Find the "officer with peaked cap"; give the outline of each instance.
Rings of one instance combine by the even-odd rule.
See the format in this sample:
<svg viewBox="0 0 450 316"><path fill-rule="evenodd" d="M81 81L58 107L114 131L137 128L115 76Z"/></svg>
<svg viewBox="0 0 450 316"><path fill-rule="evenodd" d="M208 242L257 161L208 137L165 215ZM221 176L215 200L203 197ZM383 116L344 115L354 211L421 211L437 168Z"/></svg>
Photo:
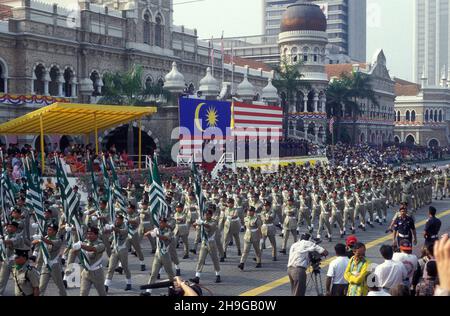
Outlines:
<svg viewBox="0 0 450 316"><path fill-rule="evenodd" d="M28 257L29 249L15 249L15 262L13 270L13 277L15 284L15 296L39 296L39 274L37 270L28 263Z"/></svg>

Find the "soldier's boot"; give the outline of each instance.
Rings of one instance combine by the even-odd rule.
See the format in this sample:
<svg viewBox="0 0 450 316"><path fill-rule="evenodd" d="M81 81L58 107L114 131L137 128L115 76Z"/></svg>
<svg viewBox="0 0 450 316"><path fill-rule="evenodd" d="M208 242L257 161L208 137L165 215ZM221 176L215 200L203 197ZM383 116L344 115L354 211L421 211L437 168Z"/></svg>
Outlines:
<svg viewBox="0 0 450 316"><path fill-rule="evenodd" d="M126 287L125 287L124 291L131 291L132 289L131 283L127 283Z"/></svg>
<svg viewBox="0 0 450 316"><path fill-rule="evenodd" d="M284 255L286 255L287 254L286 249L283 249L278 252Z"/></svg>
<svg viewBox="0 0 450 316"><path fill-rule="evenodd" d="M238 266L239 269L243 271L244 269L244 263L240 263Z"/></svg>
<svg viewBox="0 0 450 316"><path fill-rule="evenodd" d="M176 276L181 276L181 270L180 269L176 269Z"/></svg>
<svg viewBox="0 0 450 316"><path fill-rule="evenodd" d="M215 283L221 283L221 279L220 275L216 275L216 278Z"/></svg>
<svg viewBox="0 0 450 316"><path fill-rule="evenodd" d="M262 266L262 264L261 263L257 263L255 267L256 268L261 268Z"/></svg>

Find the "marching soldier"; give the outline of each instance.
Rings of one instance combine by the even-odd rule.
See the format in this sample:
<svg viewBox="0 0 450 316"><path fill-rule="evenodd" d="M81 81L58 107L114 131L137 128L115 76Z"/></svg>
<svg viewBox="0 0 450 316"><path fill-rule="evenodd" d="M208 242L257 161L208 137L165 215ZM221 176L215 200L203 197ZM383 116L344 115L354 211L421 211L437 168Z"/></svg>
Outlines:
<svg viewBox="0 0 450 316"><path fill-rule="evenodd" d="M332 242L332 231L330 222L331 212L331 206L328 200L327 194L323 193L320 200L320 210L319 225L317 235L317 239L321 240L321 233L324 227L324 225L327 230L327 233L326 238L328 238L329 242Z"/></svg>
<svg viewBox="0 0 450 316"><path fill-rule="evenodd" d="M184 252L184 256L183 259L188 259L189 257L189 243L188 239L189 233L189 229L187 221L187 216L188 216L186 212L183 204L179 203L178 202L175 209L176 211L174 215L175 224L174 235L176 239L177 240L181 239L183 243Z"/></svg>
<svg viewBox="0 0 450 316"><path fill-rule="evenodd" d="M140 216L140 220L139 224L138 233L141 241L145 235L146 236L150 242L152 250L152 254L156 254L156 243L155 238L154 238L149 234L145 234L148 232L154 229L154 226L152 218L150 209L149 208L149 203L148 201L145 197L141 203L141 207L139 211Z"/></svg>
<svg viewBox="0 0 450 316"><path fill-rule="evenodd" d="M284 208L283 212L285 219L283 225L283 243L281 253L285 255L287 254L286 250L289 237L289 234L292 234L295 242L297 241L297 232L298 214L297 210L294 205L294 199L291 195L288 200L288 204Z"/></svg>
<svg viewBox="0 0 450 316"><path fill-rule="evenodd" d="M351 229L351 233L355 235L355 199L350 189L347 189L344 198L344 216L343 220L344 232L348 226L348 222L350 219Z"/></svg>
<svg viewBox="0 0 450 316"><path fill-rule="evenodd" d="M201 274L203 271L204 266L207 255L209 254L213 262L214 268L216 274L216 278L215 283L221 283L220 271L220 267L217 248L216 244L215 235L217 231L217 223L215 219L214 221L213 214L214 212L212 208L209 208L205 215L205 220L200 219L193 225L200 226L200 231L203 227L204 232L202 235L202 240L195 277L192 281L198 284L200 281Z"/></svg>
<svg viewBox="0 0 450 316"><path fill-rule="evenodd" d="M228 206L225 211L225 216L226 218L224 228L224 238L223 242L224 254L225 259L229 243L233 238L235 242L238 252L238 256L242 255L241 251L239 234L240 230L240 223L239 214L234 206L235 200L229 197L228 202Z"/></svg>
<svg viewBox="0 0 450 316"><path fill-rule="evenodd" d="M32 244L36 246L42 243L46 244L49 256L47 265L44 264L41 269L39 288L40 295L44 296L51 276L54 282L58 289L60 296L67 296L66 290L63 282L62 271L61 258L60 251L62 246L62 242L58 235L58 225L54 224L50 224L47 228L47 236L40 239L33 240ZM41 252L41 258L43 255L42 250Z"/></svg>
<svg viewBox="0 0 450 316"><path fill-rule="evenodd" d="M105 250L105 246L99 237L99 229L96 227L89 227L87 231L86 240L85 242L77 241L79 242L73 244L73 250L81 250L81 251L88 262L84 262L84 267L81 275L80 296L88 296L92 285L94 286L99 296L106 296L106 293L104 285L105 280L104 273L102 266L102 260Z"/></svg>
<svg viewBox="0 0 450 316"><path fill-rule="evenodd" d="M264 207L261 213L262 226L261 229L262 236L261 243L261 249L266 249L265 244L267 237L271 243L272 251L272 260L277 262L277 257L276 234L276 229L274 225L274 222L277 216L276 212L272 209L269 201L265 201Z"/></svg>
<svg viewBox="0 0 450 316"><path fill-rule="evenodd" d="M311 219L311 199L309 195L305 189L303 189L299 198L299 209L298 224L297 231L300 231L300 226L303 221L306 221L308 231L312 234Z"/></svg>
<svg viewBox="0 0 450 316"><path fill-rule="evenodd" d="M373 194L372 190L367 182L366 183L364 187L364 196L365 200L364 202L366 213L368 213L368 218L367 223L370 227L374 228L373 221L374 223L374 207Z"/></svg>
<svg viewBox="0 0 450 316"><path fill-rule="evenodd" d="M15 249L15 265L13 271L13 278L15 282L15 296L39 296L40 293L39 288L39 274L37 270L28 263L28 250L19 249Z"/></svg>
<svg viewBox="0 0 450 316"><path fill-rule="evenodd" d="M311 227L313 231L314 229L314 223L316 219L320 216L320 196L319 187L315 185L314 190L311 194L311 206L312 210L311 219Z"/></svg>
<svg viewBox="0 0 450 316"><path fill-rule="evenodd" d="M283 221L282 209L283 203L283 196L281 192L279 190L279 186L275 185L272 191L272 207L276 215L276 223L275 221L276 226L281 228L281 224Z"/></svg>
<svg viewBox="0 0 450 316"><path fill-rule="evenodd" d="M365 200L364 195L365 194L361 192L361 189L358 185L355 190L354 196L355 200L355 220L357 216L359 219L360 223L358 227L362 229L364 231L366 231L366 214L364 200Z"/></svg>
<svg viewBox="0 0 450 316"><path fill-rule="evenodd" d="M444 174L442 170L439 170L436 175L435 178L435 184L436 182L435 191L435 200L438 200L439 197L442 201L445 196L444 190L447 179L445 174Z"/></svg>
<svg viewBox="0 0 450 316"><path fill-rule="evenodd" d="M335 222L338 224L340 231L340 238L343 238L345 234L345 228L343 224L342 213L343 210L340 209L341 201L338 196L338 194L335 190L332 195L332 199L330 200L331 212L331 216L330 223L332 226Z"/></svg>
<svg viewBox="0 0 450 316"><path fill-rule="evenodd" d="M113 235L113 246L112 253L109 259L109 263L108 268L106 279L104 284L106 293L107 293L113 277L115 269L118 267L119 261L121 265L121 272L122 268L125 273L127 283L124 291L131 291L132 286L131 283L131 273L128 267L128 227L124 221L124 215L118 212L116 213L116 217L114 225L108 225L107 229L111 230Z"/></svg>
<svg viewBox="0 0 450 316"><path fill-rule="evenodd" d="M156 281L161 267L163 267L169 277L170 281L173 281L175 275L173 271L172 263L168 249L170 246L173 236L172 232L168 226L168 220L165 218L161 218L159 222L159 228L156 228L153 230L145 233L145 235L150 235L157 240L157 250L153 262L152 266L151 275L148 284L154 284ZM146 292L141 293L141 296L151 296L152 290L147 288Z"/></svg>
<svg viewBox="0 0 450 316"><path fill-rule="evenodd" d="M260 247L261 231L261 220L257 214L256 216L256 211L254 207L250 207L245 218L245 223L246 231L244 237L244 250L238 267L242 270L244 269L244 266L250 251L250 248L253 246L256 256L256 268L261 268L261 251Z"/></svg>
<svg viewBox="0 0 450 316"><path fill-rule="evenodd" d="M139 260L140 264L140 270L145 272L146 268L144 261L144 256L141 247L140 241L141 239L139 235L138 230L140 223L140 214L136 212L136 205L130 202L127 209L127 219L129 239L129 246L133 248L135 253Z"/></svg>
<svg viewBox="0 0 450 316"><path fill-rule="evenodd" d="M17 233L18 228L19 224L13 221L7 224L7 233L5 237L4 235L4 240L0 240L0 242L3 242L6 250L6 260L2 262L0 273L0 296L2 296L6 287L8 281L13 268L14 262L15 256L14 258L15 249L22 249L25 247L24 240L22 235ZM28 259L28 252L27 257Z"/></svg>
<svg viewBox="0 0 450 316"><path fill-rule="evenodd" d="M215 232L214 237L216 244L217 251L220 258L220 262L224 262L225 261L225 257L222 239L222 232L219 228L218 222L223 219L223 215L221 211L217 208L215 204L212 204L208 207L213 211L212 218L216 223L217 224L217 228Z"/></svg>

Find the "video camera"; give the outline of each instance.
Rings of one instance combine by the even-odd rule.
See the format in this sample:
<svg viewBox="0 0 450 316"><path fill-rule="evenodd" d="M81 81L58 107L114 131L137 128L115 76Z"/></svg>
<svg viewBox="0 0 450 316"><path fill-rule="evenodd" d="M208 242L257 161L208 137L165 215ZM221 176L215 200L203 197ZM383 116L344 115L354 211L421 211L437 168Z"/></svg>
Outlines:
<svg viewBox="0 0 450 316"><path fill-rule="evenodd" d="M316 251L312 251L308 253L308 254L311 266L314 274L319 274L321 270L320 263L321 265L322 259L322 255ZM316 240L318 239L311 238L311 234L305 233L301 235L301 240L306 240L311 241L318 245L319 244L321 243L321 240Z"/></svg>
<svg viewBox="0 0 450 316"><path fill-rule="evenodd" d="M174 282L169 280L165 280L157 283L140 286L141 291L142 290L153 289L158 289L167 288L168 290L168 296L175 297L180 297L184 296L184 292L182 288L176 289L174 286ZM199 285L194 283L190 283L189 286L190 287L199 295L197 296L203 296L202 290L200 286Z"/></svg>

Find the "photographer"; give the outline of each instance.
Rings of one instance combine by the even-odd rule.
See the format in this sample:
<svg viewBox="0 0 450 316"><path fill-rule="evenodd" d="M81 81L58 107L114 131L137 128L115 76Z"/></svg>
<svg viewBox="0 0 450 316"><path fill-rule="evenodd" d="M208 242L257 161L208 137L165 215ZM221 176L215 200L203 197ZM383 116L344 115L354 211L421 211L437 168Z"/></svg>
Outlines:
<svg viewBox="0 0 450 316"><path fill-rule="evenodd" d="M179 277L175 277L174 280L174 286L175 290L179 291L183 293L183 296L199 296L199 295L191 286L188 281L185 281L183 280Z"/></svg>
<svg viewBox="0 0 450 316"><path fill-rule="evenodd" d="M325 249L319 246L310 240L311 236L308 234L303 234L300 240L296 242L291 246L289 254L288 269L288 275L290 280L291 286L292 296L305 296L306 288L306 282L307 278L306 271L310 264L310 253L316 252L320 254L321 256L325 257L329 254Z"/></svg>

